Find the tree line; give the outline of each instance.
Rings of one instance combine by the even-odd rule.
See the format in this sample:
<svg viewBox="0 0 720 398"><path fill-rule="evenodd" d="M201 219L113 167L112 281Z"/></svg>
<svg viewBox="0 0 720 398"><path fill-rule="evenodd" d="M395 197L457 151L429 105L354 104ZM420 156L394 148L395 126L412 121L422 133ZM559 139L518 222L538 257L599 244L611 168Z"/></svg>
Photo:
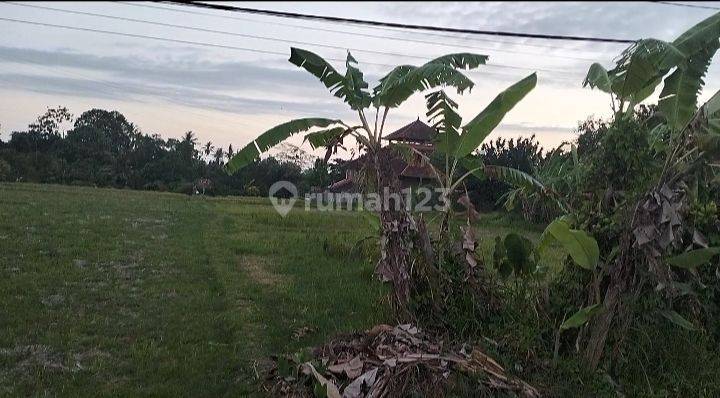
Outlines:
<svg viewBox="0 0 720 398"><path fill-rule="evenodd" d="M256 196L267 195L268 187L277 180L289 180L306 192L312 188L326 186L343 175L342 160L328 163L317 161L310 168L302 168L298 163L274 157L268 157L235 175L228 175L224 169L225 161L234 154L233 146L216 147L210 142L200 144L197 135L189 130L180 139L172 138L165 139L156 134L146 134L119 112L96 109L88 110L76 118L64 107L50 108L24 131L14 131L7 142L0 141L0 181L17 181L122 188L190 193L200 179L209 179L211 183L208 193L214 195L239 195ZM68 131L62 131L62 126L69 123L73 126Z"/></svg>
<svg viewBox="0 0 720 398"><path fill-rule="evenodd" d="M345 177L346 160L336 159L326 162L322 159L315 159L310 167L304 166L286 154L267 157L230 176L225 170L225 164L235 153L232 144L226 148L214 145L210 142L200 143L196 134L189 130L180 139L172 138L165 139L157 134L146 134L120 112L97 109L88 110L76 118L64 106L49 109L30 124L25 131L14 131L7 142L0 141L0 181L47 183L190 193L201 178L211 180L207 195L267 196L269 185L279 180L289 181L298 186L301 193L309 192L314 188L323 188ZM542 149L534 136L516 140L499 138L482 146L480 152L486 163L516 168L531 173L543 159ZM482 209L490 210L498 207L498 201L511 187L497 181L473 178L467 183L471 199ZM63 126L70 124L70 128L64 132Z"/></svg>

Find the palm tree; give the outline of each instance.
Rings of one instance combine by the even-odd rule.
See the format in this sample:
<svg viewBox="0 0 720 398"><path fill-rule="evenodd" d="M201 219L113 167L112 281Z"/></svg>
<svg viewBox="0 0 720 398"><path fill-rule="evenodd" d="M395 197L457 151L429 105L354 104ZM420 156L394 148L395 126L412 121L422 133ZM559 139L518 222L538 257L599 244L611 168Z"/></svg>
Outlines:
<svg viewBox="0 0 720 398"><path fill-rule="evenodd" d="M224 150L220 147L218 147L215 152L213 156L215 164L220 165L223 161L225 155Z"/></svg>
<svg viewBox="0 0 720 398"><path fill-rule="evenodd" d="M187 162L192 162L197 156L197 152L195 148L197 141L196 137L192 131L189 131L184 134L182 141L178 142L178 149L181 155L182 159Z"/></svg>
<svg viewBox="0 0 720 398"><path fill-rule="evenodd" d="M210 141L208 141L203 148L205 149L203 151L206 157L209 156L212 152L214 148L214 147Z"/></svg>
<svg viewBox="0 0 720 398"><path fill-rule="evenodd" d="M185 133L183 137L183 142L185 142L189 144L194 147L197 142L197 139L192 131L189 131Z"/></svg>
<svg viewBox="0 0 720 398"><path fill-rule="evenodd" d="M442 87L452 87L460 94L473 88L475 84L460 71L473 69L485 64L488 56L468 53L450 54L433 59L420 66L400 65L381 79L371 92L353 56L348 52L346 62L346 72L342 74L320 56L306 50L291 48L290 62L315 76L337 97L347 104L358 116L358 124L350 124L338 119L316 118L295 119L271 128L239 151L228 161L227 170L232 173L253 162L263 152L295 134L311 131L304 136L313 148L325 147L329 156L348 137L353 137L366 153L371 174L367 187L375 186L381 199L379 212L381 224L381 258L376 267L376 272L386 280L392 281L397 302L404 303L409 295L409 271L411 239L414 221L401 205L391 209L386 203L387 196L398 197L399 187L397 176L387 172L389 159L381 153L385 123L390 110L399 106L415 93ZM453 127L440 132L439 141L445 142L444 149L454 161L472 165L472 171L477 172L483 167L482 162L471 154L508 111L535 86L536 76L532 74L512 88L509 95L501 96L462 129L450 113L440 123ZM433 115L437 109L429 109Z"/></svg>

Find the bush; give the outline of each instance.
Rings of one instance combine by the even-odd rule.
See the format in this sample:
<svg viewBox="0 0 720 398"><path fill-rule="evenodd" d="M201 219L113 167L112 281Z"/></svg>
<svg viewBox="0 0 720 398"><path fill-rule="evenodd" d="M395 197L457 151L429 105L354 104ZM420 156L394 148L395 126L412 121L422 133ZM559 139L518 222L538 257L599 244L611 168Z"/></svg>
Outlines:
<svg viewBox="0 0 720 398"><path fill-rule="evenodd" d="M514 168L530 174L534 173L542 159L542 150L534 135L528 138L507 139L499 138L487 144L483 144L479 152L485 164ZM501 204L497 202L510 190L511 186L503 182L492 179L480 180L476 178L470 178L467 184L469 196L474 205L481 210L488 211L498 209Z"/></svg>
<svg viewBox="0 0 720 398"><path fill-rule="evenodd" d="M174 193L179 193L183 194L192 195L195 193L194 190L194 184L192 183L180 183L180 184L176 186L173 190Z"/></svg>

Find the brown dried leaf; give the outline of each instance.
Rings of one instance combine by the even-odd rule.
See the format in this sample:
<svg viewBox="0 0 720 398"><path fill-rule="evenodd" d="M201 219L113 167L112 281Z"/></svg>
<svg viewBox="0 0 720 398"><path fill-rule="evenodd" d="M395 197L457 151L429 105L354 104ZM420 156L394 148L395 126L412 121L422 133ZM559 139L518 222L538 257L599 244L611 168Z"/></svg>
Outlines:
<svg viewBox="0 0 720 398"><path fill-rule="evenodd" d="M333 365L327 368L330 372L341 375L344 373L349 379L354 379L361 375L363 368L364 364L360 357L361 356L355 356L349 361L342 363Z"/></svg>
<svg viewBox="0 0 720 398"><path fill-rule="evenodd" d="M479 220L480 214L472 203L470 199L467 195L464 195L459 198L457 202L466 208L467 212L468 219L471 221L475 221Z"/></svg>
<svg viewBox="0 0 720 398"><path fill-rule="evenodd" d="M657 231L654 225L641 225L634 229L633 232L635 236L637 245L640 246L644 245L654 240L657 234Z"/></svg>
<svg viewBox="0 0 720 398"><path fill-rule="evenodd" d="M375 367L358 377L344 389L343 394L343 398L359 398L364 397L363 391L367 391L371 390L375 383L378 370L379 368Z"/></svg>
<svg viewBox="0 0 720 398"><path fill-rule="evenodd" d="M308 374L312 374L319 383L327 388L327 398L342 398L338 389L333 382L330 381L320 374L310 362L307 362L301 365L302 372Z"/></svg>
<svg viewBox="0 0 720 398"><path fill-rule="evenodd" d="M693 232L693 243L703 248L708 248L709 244L707 239L701 232L696 229Z"/></svg>

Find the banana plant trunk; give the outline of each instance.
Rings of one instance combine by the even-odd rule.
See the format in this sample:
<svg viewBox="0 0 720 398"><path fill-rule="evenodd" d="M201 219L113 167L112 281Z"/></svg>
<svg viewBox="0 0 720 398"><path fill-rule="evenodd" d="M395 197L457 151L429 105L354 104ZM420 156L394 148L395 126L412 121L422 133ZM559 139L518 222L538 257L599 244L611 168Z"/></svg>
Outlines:
<svg viewBox="0 0 720 398"><path fill-rule="evenodd" d="M392 171L388 157L376 152L374 156L375 170L377 178L377 187L380 200L380 209L379 213L381 224L380 249L380 258L376 266L376 273L385 281L392 282L395 305L399 309L404 308L408 300L410 291L410 276L409 272L411 260L413 244L412 240L415 223L406 207L398 178Z"/></svg>
<svg viewBox="0 0 720 398"><path fill-rule="evenodd" d="M610 280L603 301L603 310L591 324L590 335L585 348L584 358L587 368L593 371L597 369L604 352L608 335L612 327L617 312L628 286L631 275L631 266L629 255L626 250L616 261L610 271Z"/></svg>

